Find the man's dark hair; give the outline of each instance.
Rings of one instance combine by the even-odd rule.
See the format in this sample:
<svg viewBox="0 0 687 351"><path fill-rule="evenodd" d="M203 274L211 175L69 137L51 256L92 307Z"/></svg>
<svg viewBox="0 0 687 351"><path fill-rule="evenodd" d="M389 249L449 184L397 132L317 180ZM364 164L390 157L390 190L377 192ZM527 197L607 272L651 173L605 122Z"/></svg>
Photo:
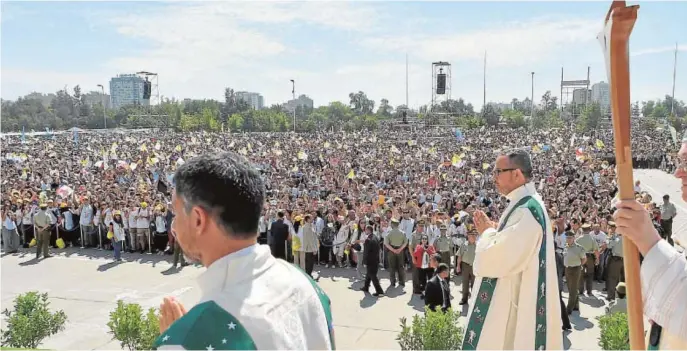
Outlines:
<svg viewBox="0 0 687 351"><path fill-rule="evenodd" d="M194 157L178 168L174 176L176 196L184 202L184 207L187 214L195 205L209 212L220 225L235 238L246 239L256 236L258 223L264 200L265 187L259 173L243 158L232 152L215 152Z"/></svg>
<svg viewBox="0 0 687 351"><path fill-rule="evenodd" d="M436 253L432 255L432 259L434 259L438 264L442 263L442 261L441 254L437 253Z"/></svg>
<svg viewBox="0 0 687 351"><path fill-rule="evenodd" d="M449 266L444 263L442 263L438 265L436 270L436 274L439 274L449 270Z"/></svg>
<svg viewBox="0 0 687 351"><path fill-rule="evenodd" d="M277 214L278 218L284 218L284 212L282 211L278 211Z"/></svg>
<svg viewBox="0 0 687 351"><path fill-rule="evenodd" d="M531 158L528 152L524 150L520 149L516 149L506 153L506 155L513 166L513 168L519 169L522 173L525 179L529 181L532 177L533 170Z"/></svg>
<svg viewBox="0 0 687 351"><path fill-rule="evenodd" d="M663 200L669 200L669 196L670 195L666 194L663 196Z"/></svg>
<svg viewBox="0 0 687 351"><path fill-rule="evenodd" d="M618 292L617 293L617 297L621 299L624 299L626 295L626 294Z"/></svg>

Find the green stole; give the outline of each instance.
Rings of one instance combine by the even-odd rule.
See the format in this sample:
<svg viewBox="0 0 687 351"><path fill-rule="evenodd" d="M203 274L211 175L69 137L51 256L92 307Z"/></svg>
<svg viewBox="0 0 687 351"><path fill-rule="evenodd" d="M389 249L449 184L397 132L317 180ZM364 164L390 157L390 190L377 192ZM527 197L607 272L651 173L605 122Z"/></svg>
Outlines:
<svg viewBox="0 0 687 351"><path fill-rule="evenodd" d="M534 349L546 349L546 318L547 314L546 305L546 244L547 234L544 211L538 201L531 196L528 195L519 200L506 215L498 229L500 232L506 224L510 216L516 208L526 207L541 226L543 234L542 240L539 252L538 287L539 292L536 304L536 318L535 341ZM495 288L498 282L498 278L489 278L483 277L479 289L463 340L462 350L475 350L479 342L482 330L488 313Z"/></svg>
<svg viewBox="0 0 687 351"><path fill-rule="evenodd" d="M153 349L157 349L162 346L175 345L181 346L186 350L258 350L250 334L236 317L226 311L214 301L208 301L195 306L185 315L174 323L163 333L157 338L153 345ZM331 301L317 283L299 267L295 266L304 274L317 294L325 314L330 340L331 349L335 350L333 322L331 308Z"/></svg>

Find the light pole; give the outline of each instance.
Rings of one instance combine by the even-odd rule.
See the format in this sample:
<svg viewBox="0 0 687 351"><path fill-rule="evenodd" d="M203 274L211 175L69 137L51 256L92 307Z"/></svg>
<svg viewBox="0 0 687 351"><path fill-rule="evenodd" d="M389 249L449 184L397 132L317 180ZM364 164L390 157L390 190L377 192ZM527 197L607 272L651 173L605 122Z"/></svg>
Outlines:
<svg viewBox="0 0 687 351"><path fill-rule="evenodd" d="M531 72L531 117L530 115L531 119L534 115L533 110L534 112L534 98L533 100L534 92L534 76L535 72Z"/></svg>
<svg viewBox="0 0 687 351"><path fill-rule="evenodd" d="M106 119L106 115L105 98L104 86L100 84L96 85L101 88L102 96L101 95L101 100L103 111L103 117L104 125L104 129L107 129Z"/></svg>
<svg viewBox="0 0 687 351"><path fill-rule="evenodd" d="M293 79L291 79L292 87L292 94L294 103L293 118L293 126L294 134L296 131L296 111L297 105L295 97L295 80Z"/></svg>

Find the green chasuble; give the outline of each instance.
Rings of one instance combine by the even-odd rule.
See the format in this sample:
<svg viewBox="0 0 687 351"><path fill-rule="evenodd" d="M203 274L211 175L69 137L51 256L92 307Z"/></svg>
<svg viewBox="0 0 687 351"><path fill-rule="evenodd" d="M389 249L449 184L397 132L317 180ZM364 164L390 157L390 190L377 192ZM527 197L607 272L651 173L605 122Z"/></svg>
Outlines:
<svg viewBox="0 0 687 351"><path fill-rule="evenodd" d="M195 306L176 322L156 340L153 347L157 349L166 346L180 346L186 350L253 350L257 349L250 335L237 319L226 311L213 301L208 301Z"/></svg>
<svg viewBox="0 0 687 351"><path fill-rule="evenodd" d="M500 232L506 224L511 214L518 208L524 207L528 209L542 228L543 237L539 251L538 288L539 293L537 298L536 307L535 350L546 349L546 245L546 231L545 215L541 206L537 200L530 196L525 196L516 203L506 215L498 229ZM498 278L488 278L484 277L481 282L471 315L464 336L462 350L475 350L480 340L482 329L488 313L493 295L498 282Z"/></svg>

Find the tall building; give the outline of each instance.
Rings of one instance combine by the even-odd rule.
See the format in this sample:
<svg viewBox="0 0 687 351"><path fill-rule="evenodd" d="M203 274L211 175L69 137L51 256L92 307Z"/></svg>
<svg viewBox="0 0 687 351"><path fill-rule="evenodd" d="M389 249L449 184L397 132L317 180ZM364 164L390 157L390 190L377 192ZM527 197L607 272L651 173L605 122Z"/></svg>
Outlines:
<svg viewBox="0 0 687 351"><path fill-rule="evenodd" d="M298 106L303 106L312 109L314 105L313 100L308 97L305 95L300 95L297 99L294 100L290 100L285 103L284 108L291 113L293 113L297 107Z"/></svg>
<svg viewBox="0 0 687 351"><path fill-rule="evenodd" d="M235 93L237 99L241 99L247 102L253 109L258 110L264 108L264 101L263 96L258 93L252 92L239 91Z"/></svg>
<svg viewBox="0 0 687 351"><path fill-rule="evenodd" d="M115 77L110 80L110 86L111 102L112 108L116 109L128 105L142 105L149 104L149 100L144 100L143 96L144 88L144 79L133 74L122 74Z"/></svg>
<svg viewBox="0 0 687 351"><path fill-rule="evenodd" d="M573 103L576 104L583 104L591 102L591 90L590 90L583 88L573 89Z"/></svg>
<svg viewBox="0 0 687 351"><path fill-rule="evenodd" d="M608 83L602 81L593 85L591 91L591 98L593 102L599 103L601 110L608 113L610 110L610 94L609 87Z"/></svg>

